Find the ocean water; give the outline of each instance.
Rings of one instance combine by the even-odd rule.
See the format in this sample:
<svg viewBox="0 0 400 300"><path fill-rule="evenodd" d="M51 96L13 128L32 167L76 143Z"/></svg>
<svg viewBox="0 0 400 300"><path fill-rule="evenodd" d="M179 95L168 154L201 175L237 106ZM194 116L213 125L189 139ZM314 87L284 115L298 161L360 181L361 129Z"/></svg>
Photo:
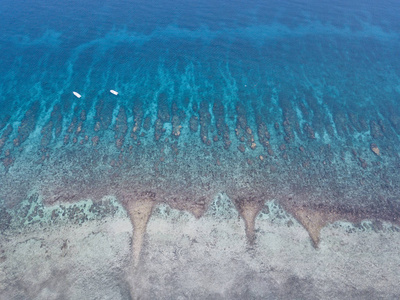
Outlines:
<svg viewBox="0 0 400 300"><path fill-rule="evenodd" d="M250 244L257 239L254 224L257 214L265 208L264 201L273 201L307 229L314 247L318 247L320 240L319 231L326 225L341 220L359 224L365 220L373 220L399 226L400 218L400 21L400 5L398 1L184 1L52 1L4 1L0 5L0 232L14 232L35 225L52 227L64 220L82 224L94 219L129 215L134 228L143 231L154 206L162 203L180 211L187 211L200 218L220 193L230 198L245 223L245 233ZM139 260L143 239L133 235L133 261ZM140 212L148 217L137 221Z"/></svg>

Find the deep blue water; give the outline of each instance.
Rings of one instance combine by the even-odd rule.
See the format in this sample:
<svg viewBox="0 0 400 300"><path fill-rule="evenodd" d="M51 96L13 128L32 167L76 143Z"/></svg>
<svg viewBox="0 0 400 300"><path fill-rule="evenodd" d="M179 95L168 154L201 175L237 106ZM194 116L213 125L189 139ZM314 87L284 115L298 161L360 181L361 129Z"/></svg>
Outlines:
<svg viewBox="0 0 400 300"><path fill-rule="evenodd" d="M229 67L236 81L264 74L273 70L275 80L280 81L286 78L285 68L313 68L304 72L311 78L317 78L316 72L323 73L326 67L333 69L340 78L342 73L354 79L363 67L367 72L373 67L384 69L388 66L398 77L399 67L399 39L400 25L398 21L399 5L396 1L290 1L164 1L87 1L83 4L79 1L37 1L33 3L22 1L2 1L0 9L0 38L2 89L0 100L4 111L11 107L10 98L18 98L16 93L24 97L33 86L40 86L47 97L68 89L85 89L92 92L106 85L128 84L145 74L153 77L161 65L169 74L179 76L190 63L201 67L202 76L219 76L221 64ZM260 84L265 83L266 78L260 78ZM221 93L222 86L214 92ZM300 85L305 78L298 78ZM104 77L106 73L108 77L106 84ZM212 84L217 84L215 78Z"/></svg>

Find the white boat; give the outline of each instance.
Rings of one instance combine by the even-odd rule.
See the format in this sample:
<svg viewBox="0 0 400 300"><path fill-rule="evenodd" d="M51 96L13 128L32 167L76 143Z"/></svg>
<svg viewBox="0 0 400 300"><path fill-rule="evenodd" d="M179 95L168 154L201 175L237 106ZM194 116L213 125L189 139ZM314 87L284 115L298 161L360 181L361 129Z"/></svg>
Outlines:
<svg viewBox="0 0 400 300"><path fill-rule="evenodd" d="M115 95L118 95L118 92L114 90L110 90L111 93Z"/></svg>
<svg viewBox="0 0 400 300"><path fill-rule="evenodd" d="M78 98L79 98L83 97L78 93L74 91L73 90L73 94Z"/></svg>

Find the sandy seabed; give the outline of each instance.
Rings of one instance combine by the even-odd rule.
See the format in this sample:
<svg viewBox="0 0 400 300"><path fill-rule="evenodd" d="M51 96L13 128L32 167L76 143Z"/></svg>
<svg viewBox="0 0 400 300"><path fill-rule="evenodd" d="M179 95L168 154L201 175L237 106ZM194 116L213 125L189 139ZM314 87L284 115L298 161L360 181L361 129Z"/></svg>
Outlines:
<svg viewBox="0 0 400 300"><path fill-rule="evenodd" d="M400 232L389 224L383 224L378 231L367 220L360 228L340 221L322 229L320 248L314 248L305 229L274 202L269 202L256 219L256 242L251 246L247 241L243 221L229 200L220 195L211 205L205 215L198 219L186 212L175 210L163 204L156 206L148 223L139 263L135 268L131 260L131 244L132 228L128 217L106 217L101 220L87 221L81 225L65 224L50 226L37 225L18 231L8 231L0 236L0 299L393 299L400 298L400 287L398 283L400 276Z"/></svg>

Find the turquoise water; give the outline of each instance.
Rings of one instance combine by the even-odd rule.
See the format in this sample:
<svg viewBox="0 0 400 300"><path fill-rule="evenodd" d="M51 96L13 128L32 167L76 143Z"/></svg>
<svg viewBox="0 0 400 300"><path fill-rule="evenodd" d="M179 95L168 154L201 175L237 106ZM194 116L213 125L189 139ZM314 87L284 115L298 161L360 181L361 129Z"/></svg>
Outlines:
<svg viewBox="0 0 400 300"><path fill-rule="evenodd" d="M109 194L125 204L139 195L149 195L157 201L169 203L183 209L202 211L217 193L226 192L232 199L248 199L255 202L267 199L276 199L289 210L302 206L365 218L378 218L397 223L400 210L399 191L400 75L398 3L393 1L374 3L309 1L305 2L259 1L242 2L178 1L137 2L113 1L107 3L70 1L49 3L45 0L34 3L2 1L0 16L0 152L0 194L3 210L10 212L33 193L46 204L91 200L96 201ZM117 90L118 96L111 94L109 90ZM83 97L78 98L73 95L74 90Z"/></svg>

